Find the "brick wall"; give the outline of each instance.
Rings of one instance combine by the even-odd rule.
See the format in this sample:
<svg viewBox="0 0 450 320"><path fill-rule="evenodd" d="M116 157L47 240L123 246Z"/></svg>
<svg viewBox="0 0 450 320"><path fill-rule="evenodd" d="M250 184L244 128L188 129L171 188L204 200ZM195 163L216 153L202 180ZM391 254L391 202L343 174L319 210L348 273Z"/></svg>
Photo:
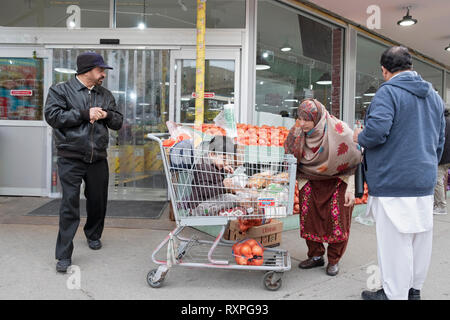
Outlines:
<svg viewBox="0 0 450 320"><path fill-rule="evenodd" d="M332 104L331 109L331 114L338 118L342 117L341 116L341 76L342 44L342 29L337 28L332 31L332 67L331 78L332 82L331 95L331 100Z"/></svg>

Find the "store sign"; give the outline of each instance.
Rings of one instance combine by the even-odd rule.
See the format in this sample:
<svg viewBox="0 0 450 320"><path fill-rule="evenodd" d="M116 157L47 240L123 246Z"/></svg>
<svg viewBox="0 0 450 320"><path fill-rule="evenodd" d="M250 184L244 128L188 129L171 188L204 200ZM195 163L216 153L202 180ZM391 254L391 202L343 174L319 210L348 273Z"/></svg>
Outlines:
<svg viewBox="0 0 450 320"><path fill-rule="evenodd" d="M13 96L32 96L33 94L33 90L10 90L10 95Z"/></svg>
<svg viewBox="0 0 450 320"><path fill-rule="evenodd" d="M204 98L213 98L215 97L215 93L213 92L204 92ZM194 91L192 94L192 98L196 98L196 94Z"/></svg>

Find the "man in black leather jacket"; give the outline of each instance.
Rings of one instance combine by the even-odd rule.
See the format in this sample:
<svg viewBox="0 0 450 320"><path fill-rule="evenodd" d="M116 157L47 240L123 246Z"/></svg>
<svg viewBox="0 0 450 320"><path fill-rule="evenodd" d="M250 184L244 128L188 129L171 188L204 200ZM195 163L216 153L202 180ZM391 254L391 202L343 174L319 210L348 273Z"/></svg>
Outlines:
<svg viewBox="0 0 450 320"><path fill-rule="evenodd" d="M109 141L108 129L119 130L123 122L123 117L118 108L111 92L101 86L105 76L105 69L113 69L106 64L101 56L93 52L87 52L77 56L77 75L68 81L51 86L47 98L44 112L46 121L53 129L53 134L58 156L58 172L63 193L60 210L59 229L56 246L55 256L58 261L55 269L59 272L66 272L71 263L73 248L73 239L79 225L80 217L79 205L80 201L80 187L83 179L85 183L85 189L87 220L83 229L90 248L96 250L102 248L100 239L103 231L107 204L109 172L107 160L107 149Z"/></svg>

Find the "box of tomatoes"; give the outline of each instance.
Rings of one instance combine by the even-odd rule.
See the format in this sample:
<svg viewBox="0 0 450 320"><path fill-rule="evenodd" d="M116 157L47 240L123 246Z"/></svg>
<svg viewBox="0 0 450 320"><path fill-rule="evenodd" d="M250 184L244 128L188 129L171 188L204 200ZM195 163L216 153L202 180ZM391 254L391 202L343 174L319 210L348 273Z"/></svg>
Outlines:
<svg viewBox="0 0 450 320"><path fill-rule="evenodd" d="M283 227L283 222L276 219L272 219L270 223L258 226L254 226L250 228L245 232L241 232L240 229L239 222L236 220L231 220L228 227L225 231L224 238L228 240L238 241L246 238L250 238L254 239L258 241L265 247L272 247L280 245L281 243Z"/></svg>
<svg viewBox="0 0 450 320"><path fill-rule="evenodd" d="M258 126L248 124L238 123L237 125L237 136L236 141L239 147L237 152L245 155L245 162L250 163L254 163L276 161L280 161L284 155L284 143L289 133L288 129L282 126L270 126L266 125ZM224 129L213 124L203 124L201 130L205 138L209 136L218 135L226 135L225 129Z"/></svg>

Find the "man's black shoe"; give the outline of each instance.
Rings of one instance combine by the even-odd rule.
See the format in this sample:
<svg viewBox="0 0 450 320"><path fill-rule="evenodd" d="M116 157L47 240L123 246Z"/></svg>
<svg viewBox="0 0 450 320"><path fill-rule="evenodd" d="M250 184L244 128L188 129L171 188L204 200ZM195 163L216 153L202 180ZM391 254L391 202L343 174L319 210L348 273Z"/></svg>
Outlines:
<svg viewBox="0 0 450 320"><path fill-rule="evenodd" d="M365 300L389 300L385 293L383 289L381 289L379 290L374 292L372 291L363 291L361 295L362 299Z"/></svg>
<svg viewBox="0 0 450 320"><path fill-rule="evenodd" d="M420 294L420 290L419 290L412 288L409 291L408 296L408 300L421 300Z"/></svg>
<svg viewBox="0 0 450 320"><path fill-rule="evenodd" d="M71 265L71 259L61 259L60 261L59 259L56 265L56 271L59 272L63 273L67 272L68 267Z"/></svg>
<svg viewBox="0 0 450 320"><path fill-rule="evenodd" d="M92 240L88 239L87 241L88 241L89 248L93 250L97 250L101 249L102 245L102 244L100 240Z"/></svg>

